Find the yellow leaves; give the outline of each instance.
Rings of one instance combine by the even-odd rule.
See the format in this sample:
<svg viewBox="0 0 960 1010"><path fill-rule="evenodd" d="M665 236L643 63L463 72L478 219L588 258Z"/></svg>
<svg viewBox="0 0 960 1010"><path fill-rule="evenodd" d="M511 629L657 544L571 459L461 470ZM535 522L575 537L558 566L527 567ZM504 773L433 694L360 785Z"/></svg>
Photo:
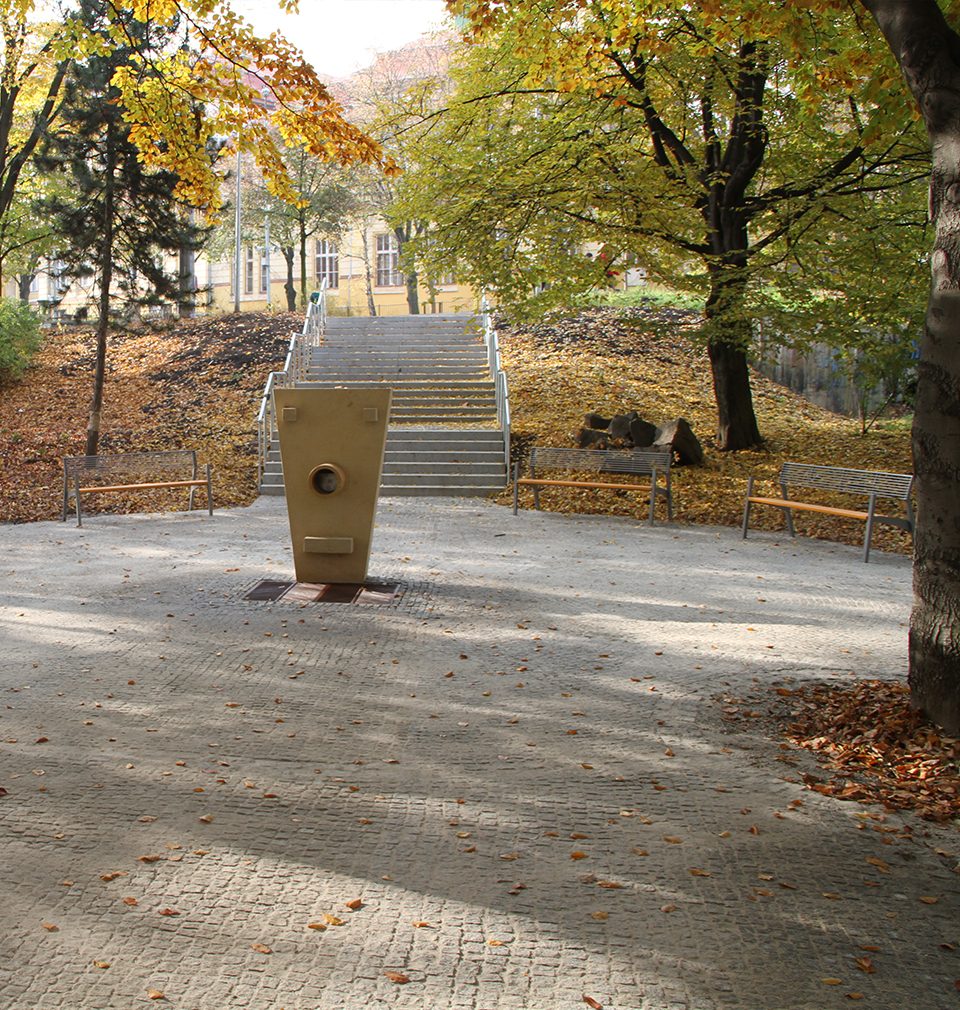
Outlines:
<svg viewBox="0 0 960 1010"><path fill-rule="evenodd" d="M153 1000L160 1000L165 999L165 995L163 991L152 988L149 988L146 993L148 999Z"/></svg>
<svg viewBox="0 0 960 1010"><path fill-rule="evenodd" d="M267 955L272 954L273 952L272 948L259 942L251 944L251 949L259 953Z"/></svg>
<svg viewBox="0 0 960 1010"><path fill-rule="evenodd" d="M59 926L51 922L43 921L45 922L41 922L41 928L49 932L59 932Z"/></svg>
<svg viewBox="0 0 960 1010"><path fill-rule="evenodd" d="M390 981L396 984L400 985L409 983L411 980L409 976L400 972L390 970L384 972L384 976Z"/></svg>

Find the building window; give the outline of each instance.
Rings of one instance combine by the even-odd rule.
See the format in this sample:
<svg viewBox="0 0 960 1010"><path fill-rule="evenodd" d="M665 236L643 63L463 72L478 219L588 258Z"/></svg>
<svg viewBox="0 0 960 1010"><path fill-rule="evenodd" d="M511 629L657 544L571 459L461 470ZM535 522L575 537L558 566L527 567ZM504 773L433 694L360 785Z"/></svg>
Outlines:
<svg viewBox="0 0 960 1010"><path fill-rule="evenodd" d="M244 249L244 287L243 289L245 294L252 294L254 289L254 247L247 245Z"/></svg>
<svg viewBox="0 0 960 1010"><path fill-rule="evenodd" d="M266 293L270 282L270 265L267 251L265 248L260 251L260 293Z"/></svg>
<svg viewBox="0 0 960 1010"><path fill-rule="evenodd" d="M337 243L324 239L316 241L316 261L315 272L318 285L326 279L328 289L338 288L339 276L339 259Z"/></svg>
<svg viewBox="0 0 960 1010"><path fill-rule="evenodd" d="M394 287L403 285L404 279L399 270L399 255L396 238L393 234L381 234L376 237L376 270L377 278L376 283L378 287Z"/></svg>

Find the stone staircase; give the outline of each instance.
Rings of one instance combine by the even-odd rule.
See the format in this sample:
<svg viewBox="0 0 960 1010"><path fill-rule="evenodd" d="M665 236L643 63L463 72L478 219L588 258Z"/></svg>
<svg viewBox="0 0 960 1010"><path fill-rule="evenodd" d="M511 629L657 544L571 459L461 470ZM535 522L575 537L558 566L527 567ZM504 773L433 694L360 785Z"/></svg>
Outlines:
<svg viewBox="0 0 960 1010"><path fill-rule="evenodd" d="M477 318L467 316L429 315L419 316L328 318L322 345L313 349L300 387L323 388L388 385L393 391L381 487L381 495L485 496L503 489L507 481L504 431L498 427L495 387ZM283 480L278 443L269 446L260 489L262 494L283 495Z"/></svg>

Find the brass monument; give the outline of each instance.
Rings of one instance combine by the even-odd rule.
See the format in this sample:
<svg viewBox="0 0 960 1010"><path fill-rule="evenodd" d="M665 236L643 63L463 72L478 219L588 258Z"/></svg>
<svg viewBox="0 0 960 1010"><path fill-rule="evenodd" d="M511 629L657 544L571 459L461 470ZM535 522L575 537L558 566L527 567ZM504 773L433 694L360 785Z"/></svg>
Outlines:
<svg viewBox="0 0 960 1010"><path fill-rule="evenodd" d="M367 573L391 399L391 390L379 388L345 388L341 389L277 389L274 393L287 507L298 583L362 583Z"/></svg>

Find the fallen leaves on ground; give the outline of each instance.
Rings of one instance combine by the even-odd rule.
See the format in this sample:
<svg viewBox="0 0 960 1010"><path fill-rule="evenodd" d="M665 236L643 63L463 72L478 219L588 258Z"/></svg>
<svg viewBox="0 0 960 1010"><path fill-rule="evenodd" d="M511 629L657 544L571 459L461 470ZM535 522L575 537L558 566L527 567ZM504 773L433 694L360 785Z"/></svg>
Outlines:
<svg viewBox="0 0 960 1010"><path fill-rule="evenodd" d="M960 740L942 733L909 705L909 687L899 682L864 680L849 685L811 684L777 695L791 710L780 717L785 733L794 744L814 753L830 773L827 779L809 775L804 778L808 787L823 794L868 803L880 803L890 809L910 810L931 821L944 822L960 816ZM884 873L880 859L873 864Z"/></svg>
<svg viewBox="0 0 960 1010"><path fill-rule="evenodd" d="M110 335L100 451L104 453L194 447L201 461L212 463L215 508L249 504L256 495L256 415L267 374L281 367L291 333L302 326L302 317L292 314L245 313L182 321L169 328ZM71 329L46 334L41 352L20 380L5 387L0 405L0 521L30 521L60 518L63 456L83 454L94 359L93 331ZM116 494L91 499L84 511L182 510L187 506L185 491L153 491L136 497Z"/></svg>

